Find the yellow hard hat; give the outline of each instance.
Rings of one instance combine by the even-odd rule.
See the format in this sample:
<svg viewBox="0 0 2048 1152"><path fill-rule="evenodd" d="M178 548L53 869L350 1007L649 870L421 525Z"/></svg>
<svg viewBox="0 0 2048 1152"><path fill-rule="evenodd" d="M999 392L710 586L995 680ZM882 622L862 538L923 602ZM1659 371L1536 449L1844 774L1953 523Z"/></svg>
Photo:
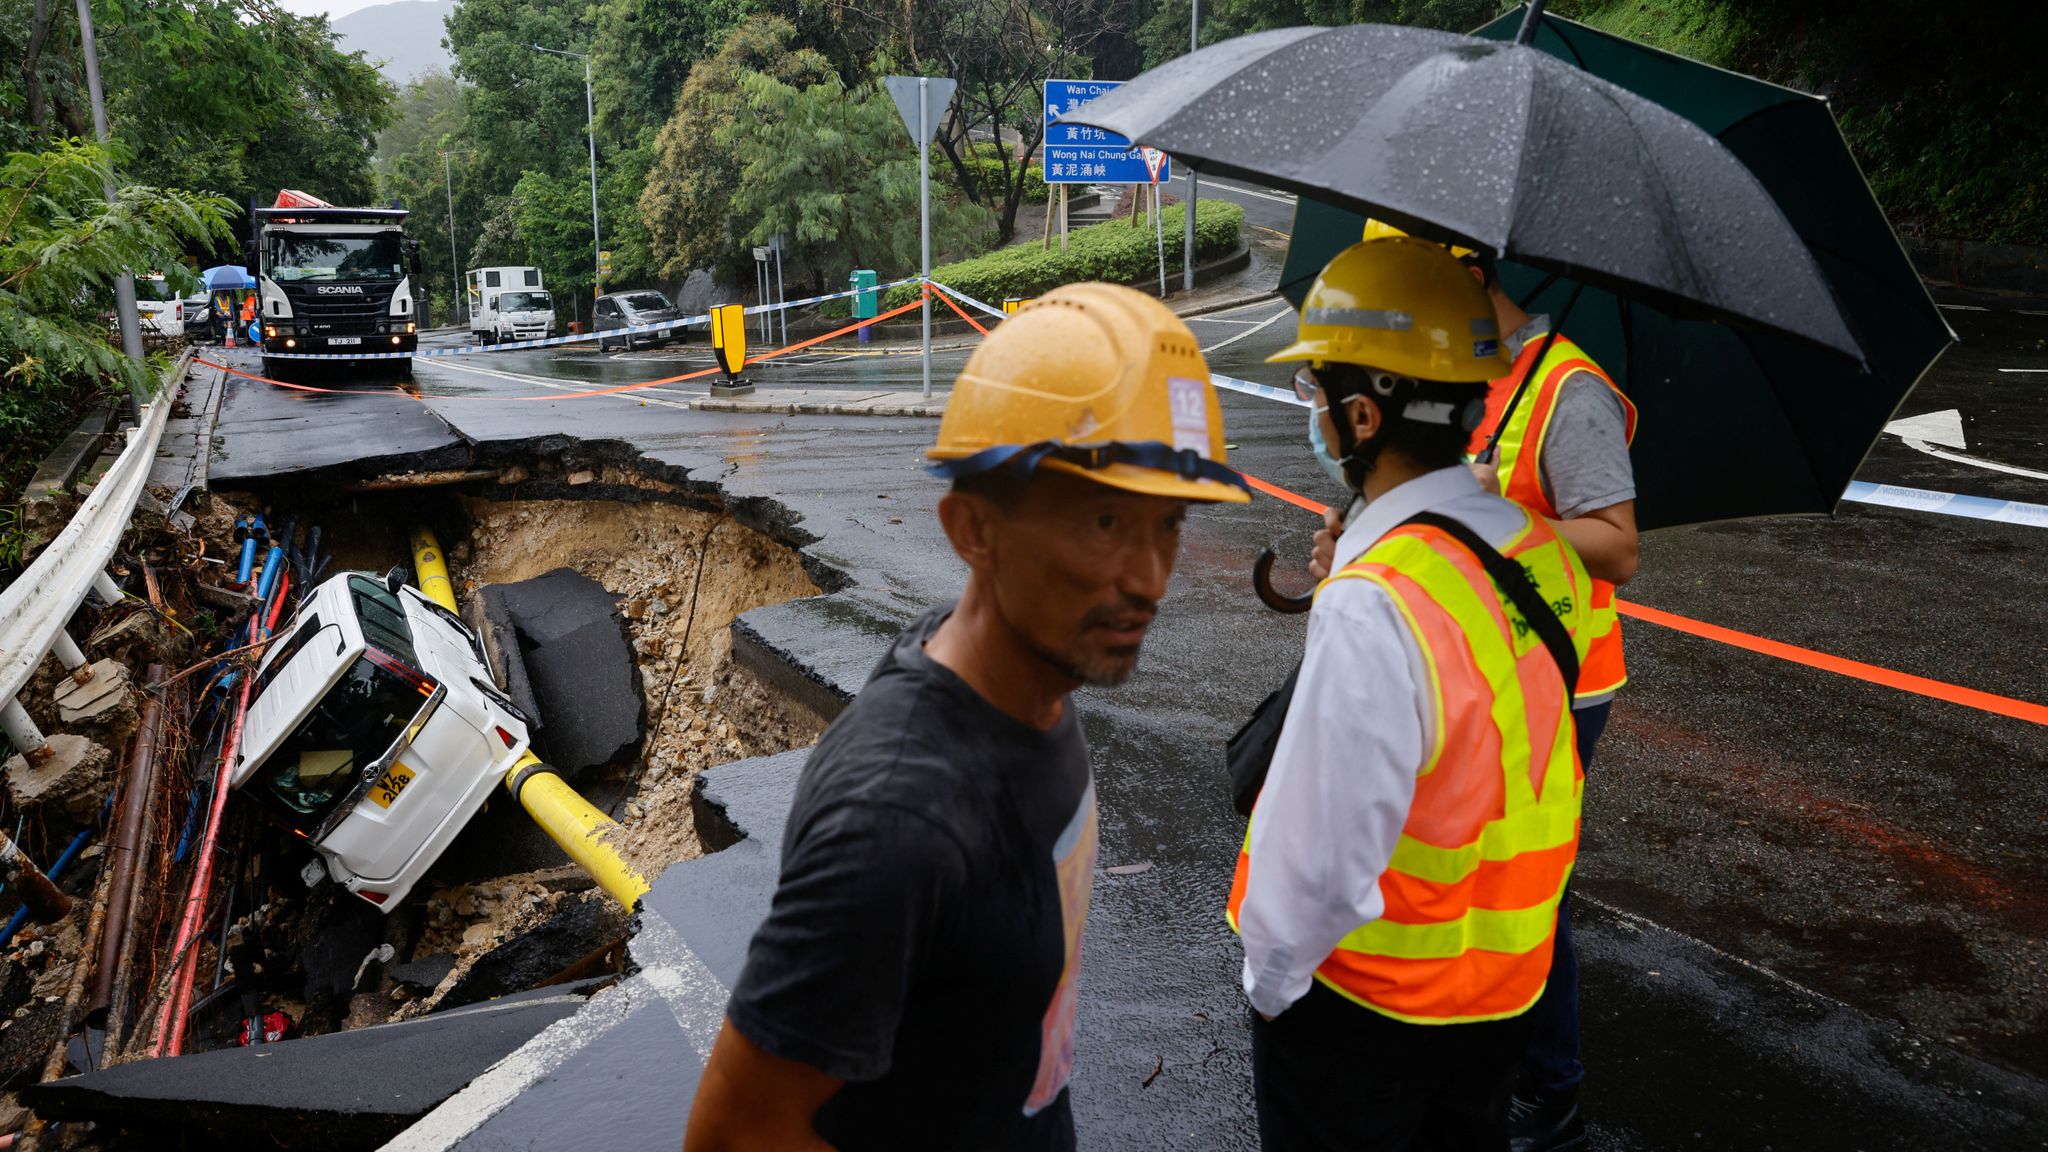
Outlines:
<svg viewBox="0 0 2048 1152"><path fill-rule="evenodd" d="M1408 237L1410 234L1394 226L1375 219L1368 218L1365 223L1362 232L1362 241L1367 242L1379 239ZM1452 255L1461 260L1473 257L1477 254L1474 249L1453 245L1445 245Z"/></svg>
<svg viewBox="0 0 2048 1152"><path fill-rule="evenodd" d="M1301 361L1345 363L1375 368L1423 381L1450 383L1483 383L1504 375L1512 365L1502 352L1494 311L1487 292L1442 245L1410 237L1391 237L1358 243L1337 254L1317 277L1304 300L1295 343L1268 358L1268 362Z"/></svg>
<svg viewBox="0 0 2048 1152"><path fill-rule="evenodd" d="M1159 301L1127 287L1098 283L1065 285L1027 302L978 346L954 384L935 444L927 453L933 473L953 478L1008 466L1026 471L1044 466L1132 492L1206 502L1248 502L1244 479L1226 466L1221 410L1196 339L1184 323Z"/></svg>

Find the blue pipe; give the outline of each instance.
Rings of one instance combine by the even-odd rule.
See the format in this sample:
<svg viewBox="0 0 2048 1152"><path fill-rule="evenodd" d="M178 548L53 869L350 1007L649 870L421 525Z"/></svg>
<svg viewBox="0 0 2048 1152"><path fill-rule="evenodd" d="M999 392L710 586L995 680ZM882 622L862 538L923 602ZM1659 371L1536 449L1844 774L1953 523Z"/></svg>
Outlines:
<svg viewBox="0 0 2048 1152"><path fill-rule="evenodd" d="M92 829L88 828L80 831L45 874L53 883L58 880L66 868L76 857L90 837ZM30 912L25 903L10 919L0 933L0 948L4 948L26 921Z"/></svg>
<svg viewBox="0 0 2048 1152"><path fill-rule="evenodd" d="M273 545L266 558L256 593L259 603L268 604L271 590L283 562L284 550L281 546Z"/></svg>
<svg viewBox="0 0 2048 1152"><path fill-rule="evenodd" d="M250 578L258 542L252 537L242 540L241 551L238 566L237 584L246 586Z"/></svg>

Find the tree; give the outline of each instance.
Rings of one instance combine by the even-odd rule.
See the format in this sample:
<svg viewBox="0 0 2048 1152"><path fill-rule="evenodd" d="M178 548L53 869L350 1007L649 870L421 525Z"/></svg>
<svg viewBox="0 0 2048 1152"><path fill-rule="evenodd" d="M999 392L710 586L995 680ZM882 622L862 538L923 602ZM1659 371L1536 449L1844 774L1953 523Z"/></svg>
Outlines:
<svg viewBox="0 0 2048 1152"><path fill-rule="evenodd" d="M903 61L910 72L951 77L960 85L936 140L961 187L975 200L995 210L1000 243L1011 239L1026 182L1026 160L1043 140L1042 82L1050 76L1083 76L1088 70L1087 54L1097 41L1117 30L1126 6L1097 0L934 0L897 7L874 0L835 0L845 35L866 49L856 54L865 58ZM969 162L977 139L998 142L998 188L987 189Z"/></svg>
<svg viewBox="0 0 2048 1152"><path fill-rule="evenodd" d="M584 0L464 0L448 19L447 45L455 57L454 77L466 83L467 119L472 128L470 144L478 150L479 171L488 175L490 195L508 194L524 172L536 171L558 176L587 166L584 74L582 62L537 52L532 45L582 51L592 36Z"/></svg>
<svg viewBox="0 0 2048 1152"><path fill-rule="evenodd" d="M741 274L732 205L740 179L741 162L730 150L716 143L718 134L739 118L743 78L752 72L767 75L789 86L810 86L834 75L829 61L819 53L795 46L796 28L788 21L776 16L757 16L731 30L715 55L695 63L671 114L655 140L652 162L637 202L647 233L651 263L659 274L678 277L700 267L734 278Z"/></svg>
<svg viewBox="0 0 2048 1152"><path fill-rule="evenodd" d="M472 232L484 214L484 194L476 177L475 150L468 139L467 107L460 84L445 72L432 71L409 83L400 94L394 122L379 135L376 165L379 199L396 202L412 211L405 224L407 235L421 245L424 285L435 299L434 316L459 316L460 279L464 269L453 262L449 250L450 215L463 222L462 232ZM450 212L451 188L455 206Z"/></svg>
<svg viewBox="0 0 2048 1152"><path fill-rule="evenodd" d="M222 242L232 235L226 221L233 204L220 197L131 184L109 202L102 192L112 166L107 148L69 141L36 153L10 152L0 164L0 380L0 492L11 493L53 429L61 431L74 404L112 382L154 391L153 375L110 344L107 319L114 281L125 272L163 269L183 291L198 287L181 265L184 245Z"/></svg>
<svg viewBox="0 0 2048 1152"><path fill-rule="evenodd" d="M855 267L872 267L891 273L915 270L919 254L919 186L914 153L891 100L875 84L848 91L835 75L802 89L756 72L743 78L741 116L718 129L716 142L739 158L742 168L732 204L733 217L746 228L740 240L760 246L781 235L801 277L806 271L815 291ZM947 206L943 201L933 204L934 248L957 248L988 229L988 213L972 205Z"/></svg>

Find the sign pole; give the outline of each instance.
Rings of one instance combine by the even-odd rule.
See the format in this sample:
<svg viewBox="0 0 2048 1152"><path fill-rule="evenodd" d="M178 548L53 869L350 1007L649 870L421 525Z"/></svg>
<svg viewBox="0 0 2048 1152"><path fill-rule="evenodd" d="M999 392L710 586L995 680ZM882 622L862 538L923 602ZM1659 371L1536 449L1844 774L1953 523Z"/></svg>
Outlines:
<svg viewBox="0 0 2048 1152"><path fill-rule="evenodd" d="M1163 229L1163 216L1161 194L1161 185L1155 181L1152 185L1152 213L1154 218L1157 241L1160 278L1160 294L1163 300L1167 295L1166 276L1166 264L1164 254Z"/></svg>
<svg viewBox="0 0 2048 1152"><path fill-rule="evenodd" d="M1060 249L1063 254L1068 250L1068 187L1065 183L1060 188L1059 215L1060 243Z"/></svg>
<svg viewBox="0 0 2048 1152"><path fill-rule="evenodd" d="M773 246L775 250L775 265L776 291L781 340L782 345L788 345L786 295L786 290L783 274L781 241L782 237L778 235Z"/></svg>
<svg viewBox="0 0 2048 1152"><path fill-rule="evenodd" d="M1192 291L1195 286L1196 205L1198 197L1197 176L1191 164L1187 172L1187 183L1183 235L1184 260L1183 291ZM1199 0L1191 0L1191 27L1190 48L1191 52L1199 49Z"/></svg>
<svg viewBox="0 0 2048 1152"><path fill-rule="evenodd" d="M921 275L926 282L923 286L921 310L922 332L922 396L928 400L931 395L931 302L928 283L931 269L930 252L929 189L929 142L930 124L928 91L930 82L924 77L918 77L918 104L921 246Z"/></svg>

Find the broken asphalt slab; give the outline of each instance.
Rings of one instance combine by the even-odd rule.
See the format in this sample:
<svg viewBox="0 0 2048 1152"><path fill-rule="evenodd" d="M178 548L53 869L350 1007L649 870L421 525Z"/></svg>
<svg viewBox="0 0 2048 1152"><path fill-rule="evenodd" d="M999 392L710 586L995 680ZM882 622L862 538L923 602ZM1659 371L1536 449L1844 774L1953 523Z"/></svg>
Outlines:
<svg viewBox="0 0 2048 1152"><path fill-rule="evenodd" d="M176 1132L301 1149L340 1150L371 1148L396 1134L552 1024L571 1016L585 1003L582 996L549 990L549 994L499 1001L414 1020L265 1045L136 1062L24 1089L24 1101L49 1120L87 1120L164 1139Z"/></svg>
<svg viewBox="0 0 2048 1152"><path fill-rule="evenodd" d="M508 694L527 715L550 765L569 778L628 753L640 743L645 707L625 623L618 609L618 598L590 578L570 568L560 568L522 582L486 586L481 607Z"/></svg>
<svg viewBox="0 0 2048 1152"><path fill-rule="evenodd" d="M336 392L301 392L236 376L221 405L206 473L210 484L234 489L255 482L271 484L302 478L328 480L364 479L395 470L431 471L461 467L470 461L470 444L428 406L394 385L349 385L327 380L319 384Z"/></svg>

